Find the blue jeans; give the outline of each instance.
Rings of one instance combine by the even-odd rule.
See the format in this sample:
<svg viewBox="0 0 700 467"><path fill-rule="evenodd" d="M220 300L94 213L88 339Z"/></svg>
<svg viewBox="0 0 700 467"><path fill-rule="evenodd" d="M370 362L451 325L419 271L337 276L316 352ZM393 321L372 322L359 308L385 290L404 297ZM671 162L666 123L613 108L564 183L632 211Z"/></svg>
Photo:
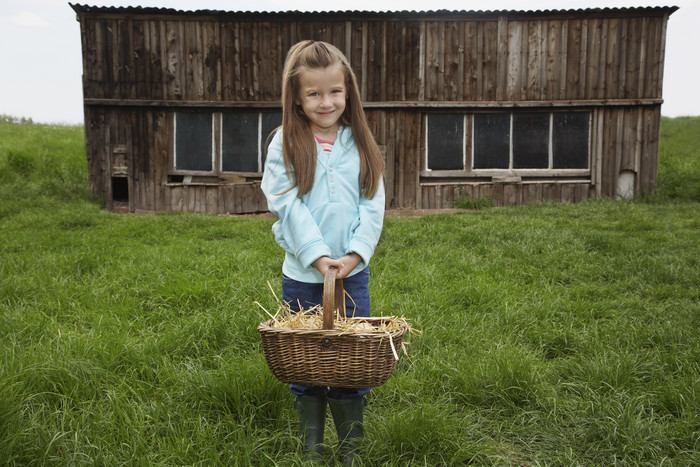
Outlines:
<svg viewBox="0 0 700 467"><path fill-rule="evenodd" d="M323 283L310 283L300 282L283 275L282 288L284 302L288 303L292 311L300 311L299 304L305 310L317 305L322 306L323 298ZM350 277L343 279L343 286L347 294L345 295L347 316L364 317L370 317L370 301L368 284L369 280L369 266L362 271ZM370 392L370 388L331 388L319 386L310 386L292 383L289 388L295 395L318 396L325 395L333 399L349 399L362 397Z"/></svg>

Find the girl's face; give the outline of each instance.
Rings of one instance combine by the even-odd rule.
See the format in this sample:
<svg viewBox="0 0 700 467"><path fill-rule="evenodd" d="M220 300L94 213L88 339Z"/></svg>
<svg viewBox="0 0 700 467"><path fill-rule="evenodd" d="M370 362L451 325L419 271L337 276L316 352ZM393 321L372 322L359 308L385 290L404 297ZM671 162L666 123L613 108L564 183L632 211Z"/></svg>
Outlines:
<svg viewBox="0 0 700 467"><path fill-rule="evenodd" d="M301 106L304 113L310 121L312 131L317 137L334 142L339 126L338 122L346 107L346 96L345 75L341 65L337 64L324 68L304 70L299 75L299 96L296 103Z"/></svg>

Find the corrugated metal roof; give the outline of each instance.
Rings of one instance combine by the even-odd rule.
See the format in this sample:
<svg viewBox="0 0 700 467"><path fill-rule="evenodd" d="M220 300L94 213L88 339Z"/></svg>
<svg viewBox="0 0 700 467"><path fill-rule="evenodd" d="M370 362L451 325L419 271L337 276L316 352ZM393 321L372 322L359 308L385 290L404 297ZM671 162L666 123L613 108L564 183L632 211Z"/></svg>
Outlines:
<svg viewBox="0 0 700 467"><path fill-rule="evenodd" d="M382 18L391 17L395 18L408 17L439 17L462 16L486 17L499 15L516 16L524 15L535 16L561 15L565 14L588 15L594 14L606 16L672 13L677 10L678 6L662 7L589 8L585 9L546 10L448 10L410 11L406 10L398 11L321 11L305 12L293 10L276 12L237 11L209 10L180 10L169 8L132 6L133 7L103 7L68 3L77 14L116 14L139 15L166 15L254 17L261 18L267 17L274 18L293 16L297 18L302 17L312 18L330 13L342 17Z"/></svg>

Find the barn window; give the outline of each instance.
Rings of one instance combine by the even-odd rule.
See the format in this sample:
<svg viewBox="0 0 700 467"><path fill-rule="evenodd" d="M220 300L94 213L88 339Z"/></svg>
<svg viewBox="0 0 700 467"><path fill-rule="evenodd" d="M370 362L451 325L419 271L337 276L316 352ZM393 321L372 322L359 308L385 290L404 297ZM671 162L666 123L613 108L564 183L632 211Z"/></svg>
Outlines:
<svg viewBox="0 0 700 467"><path fill-rule="evenodd" d="M265 160L265 143L268 136L272 131L281 124L282 117L280 112L237 111L224 113L222 121L222 172L262 172Z"/></svg>
<svg viewBox="0 0 700 467"><path fill-rule="evenodd" d="M175 115L175 151L174 164L176 170L197 171L211 172L213 168L213 131L212 114L203 112L182 112Z"/></svg>
<svg viewBox="0 0 700 467"><path fill-rule="evenodd" d="M528 169L549 167L549 131L550 115L543 113L518 113L512 115L512 126L513 130L512 147L512 164L513 168L523 168Z"/></svg>
<svg viewBox="0 0 700 467"><path fill-rule="evenodd" d="M258 135L259 113L252 111L245 111L241 112L228 112L223 114L222 125L222 171L231 172L258 172Z"/></svg>
<svg viewBox="0 0 700 467"><path fill-rule="evenodd" d="M587 112L564 112L553 114L553 139L552 143L553 163L553 168L570 169L584 169L588 168L590 114Z"/></svg>
<svg viewBox="0 0 700 467"><path fill-rule="evenodd" d="M246 176L255 176L262 172L265 159L265 142L267 137L281 122L281 112L275 111L238 110L218 113L194 112L177 112L175 118L175 150L171 180L178 176L192 174L209 177L230 174L236 174Z"/></svg>
<svg viewBox="0 0 700 467"><path fill-rule="evenodd" d="M489 113L475 114L473 120L473 169L589 169L590 112L557 112L553 113L533 112L521 112L519 113Z"/></svg>
<svg viewBox="0 0 700 467"><path fill-rule="evenodd" d="M489 168L506 169L509 167L510 155L510 118L508 114L478 114L474 116L474 128L473 145L474 149L473 158L473 167L476 169Z"/></svg>
<svg viewBox="0 0 700 467"><path fill-rule="evenodd" d="M535 172L571 170L589 170L589 165L591 113L586 111L539 112L533 111L515 112L485 112L470 114L448 113L431 113L427 117L425 176L463 176L470 173L484 175L491 171L508 171L525 175Z"/></svg>
<svg viewBox="0 0 700 467"><path fill-rule="evenodd" d="M427 165L430 170L464 170L465 140L465 117L463 114L445 113L436 113L428 116L427 121L428 132L427 133L427 140L428 156Z"/></svg>

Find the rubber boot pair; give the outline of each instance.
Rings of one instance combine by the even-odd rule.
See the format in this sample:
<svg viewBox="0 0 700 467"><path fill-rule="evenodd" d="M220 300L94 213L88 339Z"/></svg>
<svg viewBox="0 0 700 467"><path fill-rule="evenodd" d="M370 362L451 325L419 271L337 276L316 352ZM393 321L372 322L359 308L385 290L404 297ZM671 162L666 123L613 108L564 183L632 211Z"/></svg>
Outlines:
<svg viewBox="0 0 700 467"><path fill-rule="evenodd" d="M360 440L364 437L363 424L363 410L366 403L364 398L347 399L343 400L328 399L324 396L297 396L296 405L299 413L300 427L300 434L303 445L305 460L321 464L323 460L323 446L326 411L326 402L330 407L340 443L340 453L342 457L344 466L352 466L353 460L357 453Z"/></svg>

